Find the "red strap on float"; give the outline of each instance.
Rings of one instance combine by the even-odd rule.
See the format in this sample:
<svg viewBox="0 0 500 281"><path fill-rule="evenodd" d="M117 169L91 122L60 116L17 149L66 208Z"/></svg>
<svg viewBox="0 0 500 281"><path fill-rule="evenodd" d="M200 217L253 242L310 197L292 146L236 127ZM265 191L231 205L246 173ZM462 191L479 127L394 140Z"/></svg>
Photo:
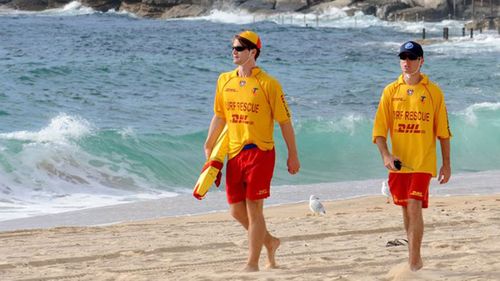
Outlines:
<svg viewBox="0 0 500 281"><path fill-rule="evenodd" d="M213 167L219 169L219 174L218 172L215 182L215 184L218 188L220 185L222 175L221 171L223 166L223 163L218 161L212 160L206 162L202 169L202 172L208 168L209 167Z"/></svg>
<svg viewBox="0 0 500 281"><path fill-rule="evenodd" d="M214 167L220 170L222 169L223 165L223 163L215 160L210 160L212 161L207 161L203 167L202 170L202 172L207 169L207 168L211 166L212 167Z"/></svg>

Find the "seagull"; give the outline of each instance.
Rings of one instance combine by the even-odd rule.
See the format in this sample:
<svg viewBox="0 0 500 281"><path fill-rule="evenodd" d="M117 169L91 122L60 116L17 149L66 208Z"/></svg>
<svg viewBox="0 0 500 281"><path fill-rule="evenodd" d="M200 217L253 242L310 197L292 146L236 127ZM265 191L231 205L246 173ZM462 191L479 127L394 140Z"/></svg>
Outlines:
<svg viewBox="0 0 500 281"><path fill-rule="evenodd" d="M382 183L381 190L382 196L383 194L386 198L386 203L390 204L390 199L391 195L390 190L386 183L386 181L383 181Z"/></svg>
<svg viewBox="0 0 500 281"><path fill-rule="evenodd" d="M309 205L310 209L314 214L315 215L317 214L322 215L326 215L326 212L324 207L317 196L313 195L310 196Z"/></svg>

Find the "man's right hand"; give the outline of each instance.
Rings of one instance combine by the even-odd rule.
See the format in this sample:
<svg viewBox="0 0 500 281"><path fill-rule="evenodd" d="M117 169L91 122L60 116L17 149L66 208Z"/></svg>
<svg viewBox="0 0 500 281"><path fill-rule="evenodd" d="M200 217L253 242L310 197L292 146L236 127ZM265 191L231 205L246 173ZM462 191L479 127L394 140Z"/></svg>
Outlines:
<svg viewBox="0 0 500 281"><path fill-rule="evenodd" d="M381 154L384 165L387 169L394 171L398 171L398 170L394 165L394 161L396 160L400 160L399 158L392 155L389 151L387 145L386 138L381 136L377 136L375 139L375 142Z"/></svg>
<svg viewBox="0 0 500 281"><path fill-rule="evenodd" d="M207 161L208 160L219 136L223 129L226 124L225 120L215 115L214 115L211 121L210 126L208 132L207 138L204 145L204 150Z"/></svg>
<svg viewBox="0 0 500 281"><path fill-rule="evenodd" d="M390 154L387 154L389 155L383 157L384 165L387 169L394 171L398 171L398 170L394 165L394 161L397 160L401 161L400 160L399 158L394 156Z"/></svg>
<svg viewBox="0 0 500 281"><path fill-rule="evenodd" d="M209 160L212 150L213 149L210 149L206 147L204 148L206 159Z"/></svg>

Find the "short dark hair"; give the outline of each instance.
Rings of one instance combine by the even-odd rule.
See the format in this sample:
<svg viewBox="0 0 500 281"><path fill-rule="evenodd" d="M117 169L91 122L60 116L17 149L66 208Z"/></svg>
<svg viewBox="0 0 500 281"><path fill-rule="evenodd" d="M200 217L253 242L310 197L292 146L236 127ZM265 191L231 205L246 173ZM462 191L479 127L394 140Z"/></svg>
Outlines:
<svg viewBox="0 0 500 281"><path fill-rule="evenodd" d="M253 43L249 40L238 35L237 34L234 38L234 39L238 40L241 45L246 48L250 50L252 49L256 49L255 59L256 61L260 54L260 49Z"/></svg>

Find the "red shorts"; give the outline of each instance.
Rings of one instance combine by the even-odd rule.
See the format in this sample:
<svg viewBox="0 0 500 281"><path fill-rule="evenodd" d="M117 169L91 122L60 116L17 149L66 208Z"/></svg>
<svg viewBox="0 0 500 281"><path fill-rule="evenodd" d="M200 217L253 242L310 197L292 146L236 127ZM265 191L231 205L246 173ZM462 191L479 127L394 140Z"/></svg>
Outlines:
<svg viewBox="0 0 500 281"><path fill-rule="evenodd" d="M422 208L427 208L428 204L429 186L432 175L428 173L389 173L389 187L393 198L394 204L402 206L407 206L408 199L413 199L422 201Z"/></svg>
<svg viewBox="0 0 500 281"><path fill-rule="evenodd" d="M274 169L275 161L275 150L263 151L256 147L249 149L243 150L236 156L228 161L226 171L226 193L229 204L237 203L247 199L252 200L257 200L266 198L270 196L270 187Z"/></svg>

